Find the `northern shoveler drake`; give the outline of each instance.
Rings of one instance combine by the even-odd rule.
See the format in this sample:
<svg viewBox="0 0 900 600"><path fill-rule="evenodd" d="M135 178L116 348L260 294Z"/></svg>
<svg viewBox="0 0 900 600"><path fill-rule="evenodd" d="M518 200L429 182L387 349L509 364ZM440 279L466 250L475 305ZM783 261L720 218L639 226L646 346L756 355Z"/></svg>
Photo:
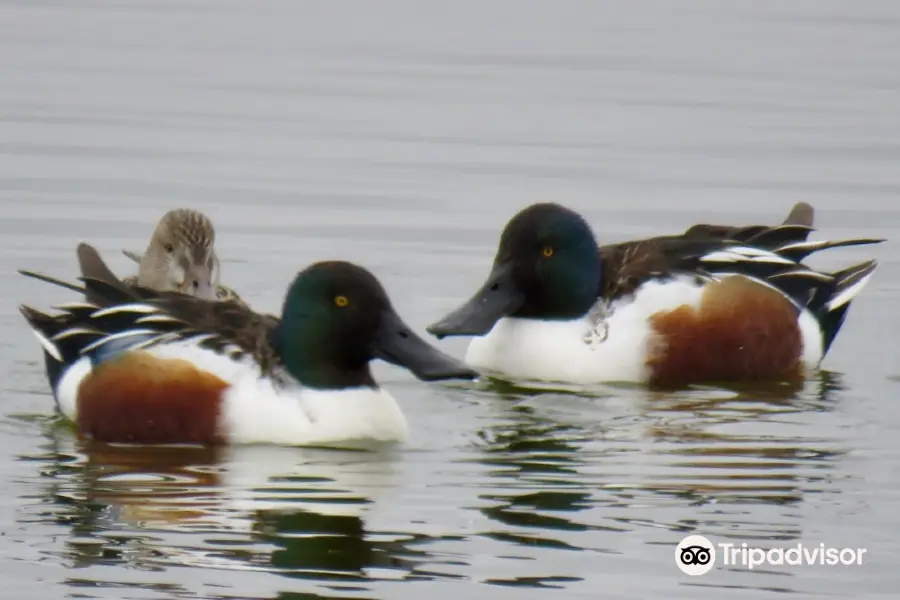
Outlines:
<svg viewBox="0 0 900 600"><path fill-rule="evenodd" d="M247 444L260 443L346 447L406 441L408 433L407 421L392 396L374 381L369 363L376 358L406 368L421 380L472 379L478 375L461 362L440 352L412 331L397 314L379 280L365 268L346 262L318 262L299 272L287 292L280 318L255 312L236 303L209 301L177 293L142 289L143 297L119 281L82 277L89 300L57 307L61 312L52 316L25 306L19 308L44 351L47 376L60 412L74 423L82 434L104 442L138 444Z"/></svg>
<svg viewBox="0 0 900 600"><path fill-rule="evenodd" d="M794 378L817 366L828 351L845 318L850 303L868 282L877 264L873 259L833 273L818 272L801 263L808 255L824 249L882 242L878 240L807 241L811 227L798 224L710 229L598 247L590 226L581 215L558 204L544 203L524 208L505 225L489 278L467 303L426 329L435 336L478 336L469 346L465 360L473 368L500 378L582 384L609 382L634 382L668 387L688 384Z"/></svg>
<svg viewBox="0 0 900 600"><path fill-rule="evenodd" d="M125 255L139 264L137 275L124 278L125 283L160 291L175 291L205 299L233 300L242 301L232 289L220 284L220 262L215 251L215 229L211 220L204 214L195 210L181 208L169 211L160 219L143 254L123 249Z"/></svg>

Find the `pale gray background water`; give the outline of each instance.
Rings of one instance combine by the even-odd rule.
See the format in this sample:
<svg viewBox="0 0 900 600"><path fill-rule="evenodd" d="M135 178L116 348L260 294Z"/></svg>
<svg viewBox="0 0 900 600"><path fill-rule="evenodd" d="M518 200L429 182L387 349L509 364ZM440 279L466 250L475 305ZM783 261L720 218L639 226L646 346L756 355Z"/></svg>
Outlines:
<svg viewBox="0 0 900 600"><path fill-rule="evenodd" d="M897 245L833 251L813 261L829 269L874 256L882 262L824 365L832 371L800 390L764 395L708 391L670 395L619 391L600 398L503 396L421 384L399 369L377 370L406 411L416 434L410 447L389 455L360 456L273 448L240 449L220 455L123 453L85 447L50 425L52 409L38 348L15 309L21 301L43 306L72 296L14 274L18 266L73 277L75 243L92 241L123 275L133 269L118 249L143 246L157 218L170 207L189 206L206 211L217 224L225 278L259 309L277 311L285 284L307 262L328 258L359 260L382 277L401 313L419 329L454 305L485 275L499 230L514 211L533 201L556 200L585 212L604 242L677 231L695 222L776 222L799 199L815 204L822 236L900 236L900 2L884 1L476 2L324 2L205 0L103 2L0 1L0 359L4 376L0 403L0 584L3 598L455 598L759 598L897 597L900 550L900 389ZM673 546L689 532L705 533L716 541L867 547L862 567L723 569L692 579L674 568ZM461 356L463 340L441 345Z"/></svg>

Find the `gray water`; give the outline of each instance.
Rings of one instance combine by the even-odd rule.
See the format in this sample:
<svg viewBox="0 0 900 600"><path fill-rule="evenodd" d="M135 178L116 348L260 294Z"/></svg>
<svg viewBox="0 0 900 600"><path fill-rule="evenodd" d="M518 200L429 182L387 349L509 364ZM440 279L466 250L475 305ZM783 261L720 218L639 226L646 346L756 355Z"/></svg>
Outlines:
<svg viewBox="0 0 900 600"><path fill-rule="evenodd" d="M20 266L72 278L76 243L89 240L123 275L134 269L120 248L141 249L162 212L181 205L203 210L216 221L225 280L259 310L276 312L292 274L314 260L340 258L360 262L380 276L401 315L418 330L457 304L486 275L500 228L516 210L534 201L556 200L585 213L603 243L673 232L697 222L777 223L799 199L815 204L820 237L900 236L900 4L892 0L557 2L350 3L214 0L106 1L0 1L0 366L0 582L3 598L254 598L618 598L895 598L900 580L900 427L897 305L900 271L896 243L826 252L811 262L828 269L878 257L880 269L854 307L818 378L796 389L743 392L709 389L673 394L619 389L593 397L510 393L420 383L401 370L379 364L375 374L398 399L413 428L413 442L393 452L363 454L266 447L167 452L88 446L56 424L39 349L15 309L20 302L45 307L73 296L15 273ZM718 567L703 577L684 576L674 565L674 545L691 532L739 545L867 548L860 566ZM462 357L466 340L450 340L440 347Z"/></svg>

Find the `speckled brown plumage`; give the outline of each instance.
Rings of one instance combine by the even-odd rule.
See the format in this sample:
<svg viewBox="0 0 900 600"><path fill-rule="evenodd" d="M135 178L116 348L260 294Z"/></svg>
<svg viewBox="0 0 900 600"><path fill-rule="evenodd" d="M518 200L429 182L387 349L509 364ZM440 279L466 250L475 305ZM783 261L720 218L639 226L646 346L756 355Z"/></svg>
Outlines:
<svg viewBox="0 0 900 600"><path fill-rule="evenodd" d="M159 226L167 227L174 237L179 241L192 248L211 248L215 242L215 231L212 221L203 213L190 209L181 208L169 211L161 218Z"/></svg>

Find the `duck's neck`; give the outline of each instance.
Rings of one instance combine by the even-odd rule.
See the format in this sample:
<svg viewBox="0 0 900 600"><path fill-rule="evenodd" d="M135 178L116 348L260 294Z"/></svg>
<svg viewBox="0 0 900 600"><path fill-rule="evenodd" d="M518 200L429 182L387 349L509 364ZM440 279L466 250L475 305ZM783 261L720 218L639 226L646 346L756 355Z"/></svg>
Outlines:
<svg viewBox="0 0 900 600"><path fill-rule="evenodd" d="M286 370L302 385L315 389L336 391L345 389L362 387L377 388L367 362L349 361L339 346L325 335L317 335L316 326L313 322L303 323L303 328L298 328L296 320L283 320L281 325L272 332L270 341Z"/></svg>

